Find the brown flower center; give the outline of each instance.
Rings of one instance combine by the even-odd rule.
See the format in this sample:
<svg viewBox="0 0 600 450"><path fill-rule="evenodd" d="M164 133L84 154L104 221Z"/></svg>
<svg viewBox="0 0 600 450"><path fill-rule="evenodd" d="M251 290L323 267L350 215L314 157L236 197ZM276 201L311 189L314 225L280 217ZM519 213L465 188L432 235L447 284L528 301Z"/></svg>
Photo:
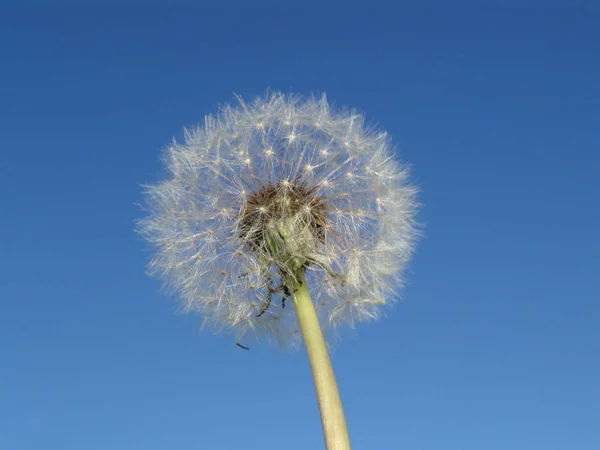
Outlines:
<svg viewBox="0 0 600 450"><path fill-rule="evenodd" d="M308 267L310 256L325 240L327 221L327 205L324 197L317 195L317 187L308 187L305 182L281 180L276 184L272 183L262 186L247 197L245 205L240 210L239 235L249 250L267 257L277 265L280 271L293 272Z"/></svg>

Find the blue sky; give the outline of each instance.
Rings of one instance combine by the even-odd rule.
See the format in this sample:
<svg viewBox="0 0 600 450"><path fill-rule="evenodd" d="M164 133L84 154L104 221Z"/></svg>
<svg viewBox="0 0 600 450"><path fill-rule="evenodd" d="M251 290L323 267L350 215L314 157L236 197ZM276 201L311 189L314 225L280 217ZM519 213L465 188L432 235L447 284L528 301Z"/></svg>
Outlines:
<svg viewBox="0 0 600 450"><path fill-rule="evenodd" d="M426 231L412 264L403 298L385 320L346 332L332 354L354 449L461 450L590 450L600 448L600 83L600 9L584 1L518 6L497 2L405 7L310 5L293 8L282 3L214 6L67 6L46 2L44 6L1 6L0 17L0 448L8 450L308 449L322 447L320 423L305 353L289 353L264 345L241 351L231 339L199 331L200 318L178 314L175 301L162 295L159 282L144 275L150 249L132 229L140 213L141 184L156 181L161 173L160 150L187 125L195 124L236 92L251 97L270 87L300 93L325 92L334 103L358 108L393 135L402 159L411 163L424 206L420 218Z"/></svg>

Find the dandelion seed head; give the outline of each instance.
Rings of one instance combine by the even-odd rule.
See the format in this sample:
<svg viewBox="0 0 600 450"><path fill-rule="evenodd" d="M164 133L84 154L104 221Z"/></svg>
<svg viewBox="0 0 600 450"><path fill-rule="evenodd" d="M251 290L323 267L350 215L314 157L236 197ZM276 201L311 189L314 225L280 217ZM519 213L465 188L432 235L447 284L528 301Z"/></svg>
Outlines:
<svg viewBox="0 0 600 450"><path fill-rule="evenodd" d="M223 107L216 116L207 116L202 127L185 130L183 143L172 142L164 154L170 177L146 188L147 216L139 222L138 230L157 248L150 270L176 291L185 310L200 312L207 324L232 332L239 338L247 334L272 338L284 345L298 343L300 338L291 301L285 309L285 300L301 272L307 279L322 326L326 329L376 319L384 306L393 302L404 282L403 273L415 245L416 188L409 184L407 168L396 161L388 134L364 126L363 117L352 111L332 111L325 97L305 99L270 91L266 96Z"/></svg>

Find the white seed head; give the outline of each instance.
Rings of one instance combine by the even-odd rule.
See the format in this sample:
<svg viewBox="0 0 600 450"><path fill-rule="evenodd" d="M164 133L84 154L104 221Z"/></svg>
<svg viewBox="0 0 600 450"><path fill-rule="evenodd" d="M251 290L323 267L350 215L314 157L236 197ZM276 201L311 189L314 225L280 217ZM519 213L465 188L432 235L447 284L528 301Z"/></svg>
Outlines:
<svg viewBox="0 0 600 450"><path fill-rule="evenodd" d="M239 104L224 107L216 117L208 116L203 127L186 131L184 144L173 143L165 152L165 162L170 174L165 180L147 188L147 216L139 222L139 230L157 249L150 268L176 291L185 309L199 312L206 322L231 331L239 338L246 334L274 337L282 344L298 343L297 322L289 296L301 272L306 276L322 326L328 328L377 318L385 304L393 301L403 283L403 270L412 253L415 239L416 188L408 184L408 170L395 159L387 134L363 127L363 118L353 111L332 113L325 97L308 99L272 92L249 103L239 99Z"/></svg>

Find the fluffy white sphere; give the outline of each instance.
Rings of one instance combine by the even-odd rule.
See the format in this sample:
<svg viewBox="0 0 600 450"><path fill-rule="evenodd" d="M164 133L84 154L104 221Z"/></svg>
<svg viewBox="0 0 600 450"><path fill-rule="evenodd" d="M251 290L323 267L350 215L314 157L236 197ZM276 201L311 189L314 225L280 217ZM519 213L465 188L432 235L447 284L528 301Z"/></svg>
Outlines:
<svg viewBox="0 0 600 450"><path fill-rule="evenodd" d="M298 325L291 302L285 303L301 271L306 278L323 328L377 318L383 305L394 300L403 281L403 270L412 253L415 237L416 189L408 183L408 170L395 159L387 133L365 128L362 117L352 111L332 112L325 97L305 99L272 91L248 104L239 98L237 105L223 107L216 117L207 116L203 127L186 131L184 144L174 143L166 151L165 162L170 174L167 179L147 188L147 215L139 224L139 230L157 249L151 268L176 290L186 310L198 311L208 323L232 331L238 339L249 332L255 335L275 337L282 345L299 341Z"/></svg>

